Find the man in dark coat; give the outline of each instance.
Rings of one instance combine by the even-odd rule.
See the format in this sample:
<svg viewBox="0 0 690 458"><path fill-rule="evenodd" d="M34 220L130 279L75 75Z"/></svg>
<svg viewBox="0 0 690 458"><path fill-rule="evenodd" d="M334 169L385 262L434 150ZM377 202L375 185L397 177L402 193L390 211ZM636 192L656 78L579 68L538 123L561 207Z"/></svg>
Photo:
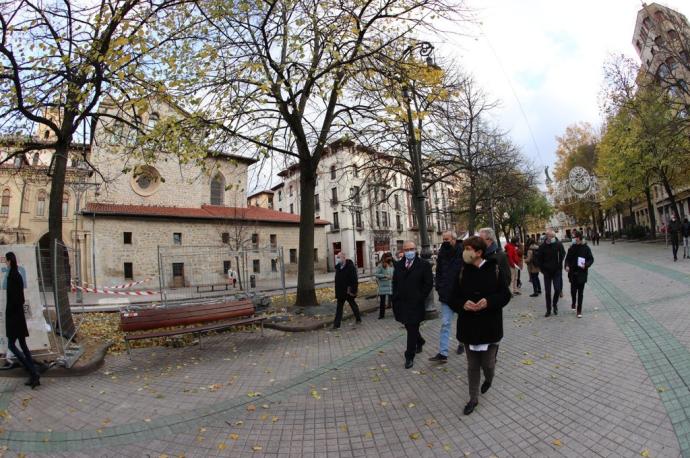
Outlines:
<svg viewBox="0 0 690 458"><path fill-rule="evenodd" d="M677 260L677 255L679 248L679 240L682 228L681 224L677 217L675 213L671 214L671 219L668 225L668 230L672 246L673 257L675 263Z"/></svg>
<svg viewBox="0 0 690 458"><path fill-rule="evenodd" d="M511 270L506 253L501 248L494 230L489 227L479 229L479 236L486 243L487 247L484 257L487 261L491 260L495 260L501 271L503 279L507 282L506 285L510 288L512 279Z"/></svg>
<svg viewBox="0 0 690 458"><path fill-rule="evenodd" d="M546 232L546 236L544 241L536 252L536 257L537 263L544 277L546 306L546 311L545 318L551 315L552 305L554 315L558 315L558 300L562 291L563 283L562 275L563 263L566 255L565 250L561 242L556 240L554 231L550 229ZM553 299L551 295L551 290L552 284L554 289Z"/></svg>
<svg viewBox="0 0 690 458"><path fill-rule="evenodd" d="M425 316L425 303L426 299L433 289L433 277L431 265L417 255L415 242L407 241L403 244L404 258L395 264L393 279L393 311L396 320L405 325L407 332L407 344L405 354L405 368L410 369L413 365L413 361L416 353L421 353L425 340L420 336L419 327Z"/></svg>
<svg viewBox="0 0 690 458"><path fill-rule="evenodd" d="M337 302L337 306L333 329L340 328L343 314L344 304L346 300L351 307L357 323L362 323L360 312L357 304L355 300L358 288L358 280L357 271L352 260L348 259L344 252L341 251L336 257L337 262L336 266L335 281L335 294Z"/></svg>
<svg viewBox="0 0 690 458"><path fill-rule="evenodd" d="M443 242L439 251L436 263L435 280L435 286L441 305L441 313L442 321L440 333L439 353L429 359L444 364L448 359L449 345L452 321L455 313L453 310L453 302L457 300L457 294L458 278L463 265L462 256L462 244L457 242L457 235L451 231L447 231L442 234ZM457 354L462 354L464 351L464 347L461 343L457 348Z"/></svg>
<svg viewBox="0 0 690 458"><path fill-rule="evenodd" d="M577 317L581 319L582 315L583 292L587 279L588 271L594 261L592 253L589 247L584 240L582 233L575 232L574 237L574 242L568 250L565 260L565 268L568 273L568 276L571 287L571 291L572 303L571 307L574 311L577 306Z"/></svg>
<svg viewBox="0 0 690 458"><path fill-rule="evenodd" d="M690 247L689 243L690 239L690 223L686 217L683 222L681 226L681 234L683 238L683 245L684 251L683 258L690 258Z"/></svg>

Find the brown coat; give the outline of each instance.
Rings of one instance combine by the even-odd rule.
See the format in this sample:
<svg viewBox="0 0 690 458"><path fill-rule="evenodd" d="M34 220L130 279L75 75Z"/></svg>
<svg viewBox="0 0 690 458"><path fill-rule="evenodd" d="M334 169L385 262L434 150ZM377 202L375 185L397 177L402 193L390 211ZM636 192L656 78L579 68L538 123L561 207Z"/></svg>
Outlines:
<svg viewBox="0 0 690 458"><path fill-rule="evenodd" d="M535 254L538 247L535 243L529 247L525 260L527 265L529 273L539 273L540 271L539 267L535 264Z"/></svg>

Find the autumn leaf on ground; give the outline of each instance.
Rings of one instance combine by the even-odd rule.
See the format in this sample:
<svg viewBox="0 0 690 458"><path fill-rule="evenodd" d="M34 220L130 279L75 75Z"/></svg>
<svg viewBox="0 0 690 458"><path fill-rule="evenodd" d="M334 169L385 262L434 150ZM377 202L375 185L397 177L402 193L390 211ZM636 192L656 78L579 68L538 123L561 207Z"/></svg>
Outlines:
<svg viewBox="0 0 690 458"><path fill-rule="evenodd" d="M251 391L247 393L248 398L249 397L252 398L256 397L261 396L261 392Z"/></svg>
<svg viewBox="0 0 690 458"><path fill-rule="evenodd" d="M272 417L272 422L275 423L279 420L279 417L275 416Z"/></svg>
<svg viewBox="0 0 690 458"><path fill-rule="evenodd" d="M524 365L533 365L534 363L535 362L531 359L524 359L520 362Z"/></svg>
<svg viewBox="0 0 690 458"><path fill-rule="evenodd" d="M348 426L346 425L342 425L338 428L343 432L348 432Z"/></svg>
<svg viewBox="0 0 690 458"><path fill-rule="evenodd" d="M640 454L642 457L648 458L650 457L650 453L648 449L645 449L641 451Z"/></svg>
<svg viewBox="0 0 690 458"><path fill-rule="evenodd" d="M380 404L382 407L386 407L388 404L388 402L386 401L381 401Z"/></svg>
<svg viewBox="0 0 690 458"><path fill-rule="evenodd" d="M411 402L406 406L409 408L414 408L415 406L415 404Z"/></svg>
<svg viewBox="0 0 690 458"><path fill-rule="evenodd" d="M657 388L657 392L660 393L662 393L667 391L667 388L662 386L661 386Z"/></svg>
<svg viewBox="0 0 690 458"><path fill-rule="evenodd" d="M431 427L437 424L436 420L432 418L430 418L426 420L425 423L426 426Z"/></svg>
<svg viewBox="0 0 690 458"><path fill-rule="evenodd" d="M444 444L443 448L445 452L450 452L451 448L452 447L448 444Z"/></svg>
<svg viewBox="0 0 690 458"><path fill-rule="evenodd" d="M262 446L258 445L256 445L252 447L252 450L256 452L257 452L262 450Z"/></svg>
<svg viewBox="0 0 690 458"><path fill-rule="evenodd" d="M418 432L414 432L409 435L409 438L413 440L417 440L421 438L421 434Z"/></svg>
<svg viewBox="0 0 690 458"><path fill-rule="evenodd" d="M317 390L313 389L310 392L310 394L314 399L319 400L321 399L321 397Z"/></svg>
<svg viewBox="0 0 690 458"><path fill-rule="evenodd" d="M369 431L365 433L364 436L365 439L372 439L373 437L373 433L370 431Z"/></svg>
<svg viewBox="0 0 690 458"><path fill-rule="evenodd" d="M256 410L256 406L253 404L248 404L246 408L247 411L252 412Z"/></svg>
<svg viewBox="0 0 690 458"><path fill-rule="evenodd" d="M239 438L239 434L235 433L230 433L232 434L229 434L228 438L234 441L237 441Z"/></svg>
<svg viewBox="0 0 690 458"><path fill-rule="evenodd" d="M259 417L261 421L266 421L268 419L268 415L266 414L264 414Z"/></svg>
<svg viewBox="0 0 690 458"><path fill-rule="evenodd" d="M225 450L227 447L227 445L223 442L222 442L218 444L218 450Z"/></svg>
<svg viewBox="0 0 690 458"><path fill-rule="evenodd" d="M264 409L269 409L269 405L267 404L263 404L260 406Z"/></svg>
<svg viewBox="0 0 690 458"><path fill-rule="evenodd" d="M559 447L563 446L562 445L562 443L560 439L554 439L552 442L553 445Z"/></svg>

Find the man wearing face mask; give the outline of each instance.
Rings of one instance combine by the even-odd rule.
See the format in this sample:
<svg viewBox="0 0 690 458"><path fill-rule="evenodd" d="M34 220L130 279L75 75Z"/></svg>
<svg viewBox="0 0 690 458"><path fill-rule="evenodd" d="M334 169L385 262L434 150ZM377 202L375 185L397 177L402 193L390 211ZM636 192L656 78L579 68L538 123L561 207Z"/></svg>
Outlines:
<svg viewBox="0 0 690 458"><path fill-rule="evenodd" d="M572 243L567 253L565 260L565 268L568 273L568 276L571 287L572 309L577 311L577 317L581 319L582 315L583 294L585 285L587 281L587 273L594 261L592 253L589 247L585 242L582 233L576 231L574 235L574 243Z"/></svg>
<svg viewBox="0 0 690 458"><path fill-rule="evenodd" d="M540 268L544 278L544 287L546 303L546 312L545 317L550 317L553 306L553 314L558 315L558 300L562 291L563 283L562 275L563 263L566 255L565 250L560 241L556 240L554 230L547 230L544 242L539 248L536 253L537 264ZM551 296L551 290L552 284L554 291L553 296Z"/></svg>
<svg viewBox="0 0 690 458"><path fill-rule="evenodd" d="M352 260L348 259L345 253L342 251L336 255L335 293L337 304L335 319L333 325L334 330L340 328L345 301L347 301L351 308L356 319L356 323L362 323L360 312L357 304L355 298L357 294L358 282L357 271Z"/></svg>
<svg viewBox="0 0 690 458"><path fill-rule="evenodd" d="M679 240L681 229L681 224L674 212L671 216L671 220L669 223L668 228L672 246L672 250L673 254L674 262L677 262L677 255L679 248Z"/></svg>
<svg viewBox="0 0 690 458"><path fill-rule="evenodd" d="M433 288L433 277L431 265L417 255L415 242L407 241L403 243L404 258L395 264L393 279L393 311L396 320L404 325L407 331L407 344L405 354L405 369L412 368L415 354L422 352L422 348L425 342L419 331L420 325L425 316L425 301Z"/></svg>
<svg viewBox="0 0 690 458"><path fill-rule="evenodd" d="M446 363L448 359L449 344L452 320L455 313L452 307L452 302L457 300L457 279L463 264L462 257L462 245L457 242L457 237L455 233L451 231L447 231L442 234L443 242L439 251L436 263L435 282L434 282L441 306L442 323L440 333L439 352L428 360L441 363ZM457 349L457 354L462 354L464 351L464 347L461 343Z"/></svg>
<svg viewBox="0 0 690 458"><path fill-rule="evenodd" d="M484 257L488 260L495 260L502 273L502 278L507 282L506 285L510 288L512 280L511 268L510 267L507 255L501 248L494 230L488 226L479 230L479 236L485 243L487 247Z"/></svg>

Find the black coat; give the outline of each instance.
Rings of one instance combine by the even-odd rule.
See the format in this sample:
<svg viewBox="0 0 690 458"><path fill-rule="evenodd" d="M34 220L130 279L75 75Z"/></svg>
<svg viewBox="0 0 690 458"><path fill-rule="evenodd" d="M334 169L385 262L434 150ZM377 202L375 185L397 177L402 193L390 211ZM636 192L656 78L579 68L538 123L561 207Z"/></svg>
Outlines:
<svg viewBox="0 0 690 458"><path fill-rule="evenodd" d="M565 265L569 267L568 276L571 284L582 285L587 282L587 274L590 266L593 264L594 260L591 250L587 244L581 244L573 243L569 248L565 260ZM578 257L581 257L585 259L585 268L578 267Z"/></svg>
<svg viewBox="0 0 690 458"><path fill-rule="evenodd" d="M465 264L459 282L459 305L455 308L459 315L457 327L459 342L476 345L480 344L495 343L503 339L503 329L502 308L508 304L511 298L511 292L505 281L505 275L494 259L488 259L479 268L474 265ZM487 307L477 312L465 310L463 306L469 300L476 302L484 298L488 301Z"/></svg>
<svg viewBox="0 0 690 458"><path fill-rule="evenodd" d="M566 254L565 250L561 242L555 240L550 243L542 243L536 253L537 264L540 268L541 272L552 275L560 271L562 271L564 259Z"/></svg>
<svg viewBox="0 0 690 458"><path fill-rule="evenodd" d="M487 261L492 260L498 265L502 273L502 277L505 281L506 287L510 288L511 280L511 270L509 264L507 255L500 247L497 243L493 242L487 249L484 257Z"/></svg>
<svg viewBox="0 0 690 458"><path fill-rule="evenodd" d="M25 300L23 291L24 287L23 279L17 270L9 272L7 279L7 290L6 313L5 317L6 325L6 336L10 339L15 339L19 337L28 337L29 335L26 321L24 313L24 306Z"/></svg>
<svg viewBox="0 0 690 458"><path fill-rule="evenodd" d="M425 316L425 300L431 292L433 288L433 275L430 263L416 256L410 268L405 269L406 259L396 262L394 266L392 303L394 315L396 320L404 324L418 324L422 322Z"/></svg>
<svg viewBox="0 0 690 458"><path fill-rule="evenodd" d="M447 249L442 247L438 254L438 258L436 263L435 282L435 288L438 294L440 302L451 305L451 302L457 299L457 279L464 263L462 259L463 245L457 241L455 247L450 247Z"/></svg>
<svg viewBox="0 0 690 458"><path fill-rule="evenodd" d="M358 284L358 278L357 271L352 260L348 259L343 267L337 265L335 276L335 293L336 299L341 300L347 299L349 293L353 296L357 294Z"/></svg>

